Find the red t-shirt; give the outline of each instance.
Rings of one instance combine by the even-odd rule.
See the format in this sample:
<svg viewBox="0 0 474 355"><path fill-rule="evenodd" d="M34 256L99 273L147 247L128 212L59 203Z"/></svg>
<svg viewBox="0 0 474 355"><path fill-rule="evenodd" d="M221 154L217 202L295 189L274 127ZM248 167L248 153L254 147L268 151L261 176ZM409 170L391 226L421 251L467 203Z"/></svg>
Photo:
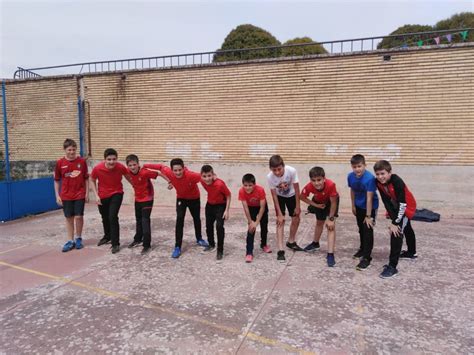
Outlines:
<svg viewBox="0 0 474 355"><path fill-rule="evenodd" d="M146 169L140 168L137 174L133 174L129 169L128 171L129 177L130 175L132 185L134 189L135 197L135 202L143 202L150 201L154 199L154 191L153 184L151 179L156 179L159 173Z"/></svg>
<svg viewBox="0 0 474 355"><path fill-rule="evenodd" d="M239 201L246 201L248 206L253 207L259 207L260 205L260 201L262 200L266 200L266 194L264 188L259 185L255 185L254 189L252 193L248 194L243 187L240 188L238 197Z"/></svg>
<svg viewBox="0 0 474 355"><path fill-rule="evenodd" d="M107 169L104 161L95 166L91 173L91 178L98 180L98 194L101 199L104 199L110 197L115 194L119 193L123 193L122 176L127 175L129 170L121 163L117 162L113 169Z"/></svg>
<svg viewBox="0 0 474 355"><path fill-rule="evenodd" d="M337 197L338 195L335 184L331 179L326 179L325 181L323 190L318 191L310 181L303 189L301 194L307 197L311 194L313 194L313 201L319 204L327 204L331 197Z"/></svg>
<svg viewBox="0 0 474 355"><path fill-rule="evenodd" d="M83 158L79 157L71 161L70 161L63 157L57 161L54 173L54 179L57 181L61 181L60 194L60 198L65 201L72 200L78 200L85 199L86 191L86 181L89 177L87 164Z"/></svg>
<svg viewBox="0 0 474 355"><path fill-rule="evenodd" d="M201 181L201 177L199 173L193 172L185 168L182 178L177 178L169 167L165 166L161 164L144 164L143 168L146 168L160 171L170 180L176 191L178 199L200 199L200 193L197 184Z"/></svg>
<svg viewBox="0 0 474 355"><path fill-rule="evenodd" d="M227 199L231 194L230 190L229 190L224 181L220 179L216 179L211 185L208 185L203 181L200 182L208 194L208 198L207 202L212 205L225 204Z"/></svg>

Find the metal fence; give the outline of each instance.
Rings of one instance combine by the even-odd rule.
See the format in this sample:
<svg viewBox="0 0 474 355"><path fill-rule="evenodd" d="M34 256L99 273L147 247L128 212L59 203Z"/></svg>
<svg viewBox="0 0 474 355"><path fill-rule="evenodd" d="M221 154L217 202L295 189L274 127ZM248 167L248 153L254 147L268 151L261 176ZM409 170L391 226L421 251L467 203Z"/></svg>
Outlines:
<svg viewBox="0 0 474 355"><path fill-rule="evenodd" d="M393 40L396 45L395 48L403 49L415 46L420 46L420 40L422 44L439 45L452 42L445 39L451 35L466 33L473 30L473 28L457 29L381 36L306 43L267 47L224 50L205 52L159 56L88 62L32 68L26 68L18 67L13 77L19 79L55 75L117 72L129 70L160 69L167 69L181 67L217 65L227 61L246 61L261 58L277 58L291 56L305 56L317 54L340 54L357 53L375 50L383 40ZM322 51L314 50L323 47Z"/></svg>

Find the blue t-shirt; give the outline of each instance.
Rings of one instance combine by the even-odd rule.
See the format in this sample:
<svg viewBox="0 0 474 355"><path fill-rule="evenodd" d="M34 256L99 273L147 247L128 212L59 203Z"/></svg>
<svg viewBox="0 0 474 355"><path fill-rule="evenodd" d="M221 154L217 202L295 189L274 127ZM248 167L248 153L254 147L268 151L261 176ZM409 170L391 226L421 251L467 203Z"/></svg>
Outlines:
<svg viewBox="0 0 474 355"><path fill-rule="evenodd" d="M376 180L373 174L366 170L364 173L359 179L354 172L349 173L347 178L348 182L348 186L355 192L355 203L356 207L363 209L367 209L367 192L374 192L373 201L373 209L378 209L378 200L376 184Z"/></svg>

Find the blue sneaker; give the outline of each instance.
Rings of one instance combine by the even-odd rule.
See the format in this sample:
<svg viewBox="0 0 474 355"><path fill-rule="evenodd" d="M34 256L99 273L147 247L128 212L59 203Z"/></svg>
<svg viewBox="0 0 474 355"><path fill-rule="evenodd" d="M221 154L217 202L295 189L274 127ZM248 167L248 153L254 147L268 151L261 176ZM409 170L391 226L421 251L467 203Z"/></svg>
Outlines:
<svg viewBox="0 0 474 355"><path fill-rule="evenodd" d="M82 242L82 238L76 238L75 241L75 248L78 249L82 249L84 246Z"/></svg>
<svg viewBox="0 0 474 355"><path fill-rule="evenodd" d="M179 247L175 247L175 248L172 254L172 258L179 258L181 254L181 248Z"/></svg>
<svg viewBox="0 0 474 355"><path fill-rule="evenodd" d="M65 244L62 249L62 252L67 252L75 248L75 244L73 240L70 240L66 243Z"/></svg>
<svg viewBox="0 0 474 355"><path fill-rule="evenodd" d="M333 254L328 254L327 257L327 263L328 267L334 267L336 263L335 260L335 258Z"/></svg>
<svg viewBox="0 0 474 355"><path fill-rule="evenodd" d="M200 246L204 247L208 247L209 245L205 240L201 239L199 240L197 240L197 244Z"/></svg>
<svg viewBox="0 0 474 355"><path fill-rule="evenodd" d="M379 276L382 278L388 278L392 277L397 276L398 272L398 270L394 267L390 265L384 265L382 273Z"/></svg>

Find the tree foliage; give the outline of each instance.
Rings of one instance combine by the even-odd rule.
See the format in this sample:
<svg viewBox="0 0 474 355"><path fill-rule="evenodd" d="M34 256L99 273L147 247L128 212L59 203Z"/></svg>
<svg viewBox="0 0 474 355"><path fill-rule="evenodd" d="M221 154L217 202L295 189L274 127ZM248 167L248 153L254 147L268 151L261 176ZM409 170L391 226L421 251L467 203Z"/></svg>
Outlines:
<svg viewBox="0 0 474 355"><path fill-rule="evenodd" d="M317 45L302 46L282 48L281 56L302 56L307 55L322 54L327 53L326 49L322 45L316 44ZM301 44L315 42L309 37L298 37L293 39L292 39L285 42L284 45Z"/></svg>
<svg viewBox="0 0 474 355"><path fill-rule="evenodd" d="M377 49L383 49L394 48L399 47L405 44L411 45L415 45L418 40L425 40L428 36L411 36L407 37L402 36L398 37L389 37L385 38L378 44ZM433 31L433 27L429 25L405 25L398 28L389 35L400 35L410 33L422 32Z"/></svg>
<svg viewBox="0 0 474 355"><path fill-rule="evenodd" d="M435 30L446 30L453 29L470 28L474 28L474 12L464 12L462 13L456 14L444 20L439 21L435 26ZM452 42L456 43L463 42L462 36L457 35L452 37ZM466 41L474 41L474 31L471 30L468 34Z"/></svg>

